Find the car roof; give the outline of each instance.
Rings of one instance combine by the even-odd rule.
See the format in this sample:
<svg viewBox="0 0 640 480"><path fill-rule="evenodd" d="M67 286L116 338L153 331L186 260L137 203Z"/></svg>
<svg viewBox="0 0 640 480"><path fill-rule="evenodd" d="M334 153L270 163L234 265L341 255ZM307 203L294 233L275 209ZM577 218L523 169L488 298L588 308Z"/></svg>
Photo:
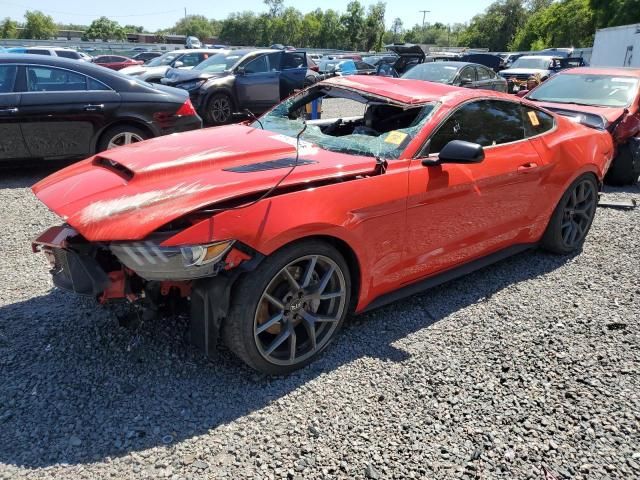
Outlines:
<svg viewBox="0 0 640 480"><path fill-rule="evenodd" d="M177 54L191 53L195 53L206 52L204 53L215 52L220 53L220 49L206 48L200 48L198 49L180 49L172 50L164 52L159 52L162 54L174 53ZM148 53L150 52L145 52Z"/></svg>
<svg viewBox="0 0 640 480"><path fill-rule="evenodd" d="M611 75L630 76L640 78L640 68L626 67L579 67L564 70L558 74L581 74L604 75Z"/></svg>
<svg viewBox="0 0 640 480"><path fill-rule="evenodd" d="M62 57L33 54L4 54L0 53L0 63L34 64L46 66L51 66L70 69L98 78L106 75L115 76L122 81L127 78L110 70L88 62L80 62L74 59L69 59Z"/></svg>
<svg viewBox="0 0 640 480"><path fill-rule="evenodd" d="M489 97L494 98L507 99L512 101L516 100L513 95L487 90L477 90L418 80L376 76L354 75L343 77L335 77L322 81L320 85L339 87L356 90L386 98L396 102L408 104L420 104L433 102L452 103L457 104L468 99Z"/></svg>
<svg viewBox="0 0 640 480"><path fill-rule="evenodd" d="M437 65L452 66L456 67L461 68L468 66L472 66L488 68L480 64L475 63L471 62L451 61L441 61L437 62L429 62L418 65L413 68L422 67L426 67L432 65Z"/></svg>
<svg viewBox="0 0 640 480"><path fill-rule="evenodd" d="M550 55L523 55L517 60L524 59L546 59L548 60L561 59L561 57Z"/></svg>

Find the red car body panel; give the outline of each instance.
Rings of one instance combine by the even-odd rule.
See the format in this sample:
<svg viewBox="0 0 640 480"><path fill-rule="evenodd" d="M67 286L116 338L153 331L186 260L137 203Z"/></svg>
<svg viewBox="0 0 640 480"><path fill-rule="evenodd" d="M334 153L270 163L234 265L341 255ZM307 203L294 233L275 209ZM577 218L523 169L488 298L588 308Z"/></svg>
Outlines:
<svg viewBox="0 0 640 480"><path fill-rule="evenodd" d="M416 281L517 244L533 244L540 240L551 214L568 185L582 173L591 172L601 180L611 160L613 147L610 136L555 115L557 127L541 135L515 143L485 147L485 160L477 164L446 164L426 167L413 156L443 119L464 101L482 98L499 98L527 103L505 94L458 88L439 84L382 77L338 77L324 82L328 86L338 86L383 97L389 101L412 105L434 101L441 102L435 114L397 160L390 160L383 169L374 158L326 151L303 141L298 158L315 162L298 166L284 182L277 194L238 209L228 209L196 220L164 242L164 247L207 243L231 238L267 256L290 242L307 237L330 237L352 251L359 269L357 311L365 309L374 299ZM283 169L245 173L229 172L230 167L295 156L295 139L247 126L234 125L172 135L106 152L54 174L32 187L37 197L90 241L141 240L170 221L227 200L265 191L283 177Z"/></svg>
<svg viewBox="0 0 640 480"><path fill-rule="evenodd" d="M125 61L115 62L100 62L98 57L97 61L93 60L95 64L117 71L130 66L141 65L145 62L138 60L134 60L129 58Z"/></svg>

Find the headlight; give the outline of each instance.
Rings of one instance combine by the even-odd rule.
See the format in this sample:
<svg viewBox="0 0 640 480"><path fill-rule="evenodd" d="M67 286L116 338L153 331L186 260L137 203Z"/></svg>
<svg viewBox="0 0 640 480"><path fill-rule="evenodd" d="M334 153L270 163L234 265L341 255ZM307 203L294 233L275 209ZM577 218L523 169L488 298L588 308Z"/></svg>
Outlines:
<svg viewBox="0 0 640 480"><path fill-rule="evenodd" d="M134 271L141 277L147 280L191 280L216 275L222 266L220 262L233 244L234 240L228 240L202 245L192 245L177 247L161 247L158 242L152 240L144 242L129 242L110 245L110 249L122 264Z"/></svg>
<svg viewBox="0 0 640 480"><path fill-rule="evenodd" d="M193 81L187 82L177 85L180 88L187 90L194 90L202 86L206 81L207 80L196 80L198 81Z"/></svg>

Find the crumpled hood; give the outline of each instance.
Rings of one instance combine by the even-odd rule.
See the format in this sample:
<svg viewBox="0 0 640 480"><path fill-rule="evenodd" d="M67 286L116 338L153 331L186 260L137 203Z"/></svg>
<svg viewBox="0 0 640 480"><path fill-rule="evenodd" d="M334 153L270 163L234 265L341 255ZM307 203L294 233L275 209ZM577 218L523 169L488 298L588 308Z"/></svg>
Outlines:
<svg viewBox="0 0 640 480"><path fill-rule="evenodd" d="M167 66L161 66L151 67L143 65L132 66L126 67L120 70L120 73L133 76L144 75L146 76L151 75L159 75L164 76L167 71L171 67Z"/></svg>
<svg viewBox="0 0 640 480"><path fill-rule="evenodd" d="M198 70L191 70L171 69L166 72L165 76L162 80L162 83L169 85L173 85L193 80L202 79L210 80L209 79L225 77L230 74L228 72L214 73L205 72Z"/></svg>
<svg viewBox="0 0 640 480"><path fill-rule="evenodd" d="M290 168L288 163L278 169L262 163L277 160L295 159L295 138L242 125L231 125L162 137L104 152L59 171L37 183L31 189L41 201L90 241L140 240L167 223L186 214L221 201L267 190L276 184ZM301 140L299 160L303 161L284 182L282 186L311 182L325 179L373 172L377 166L374 158L343 154L324 150ZM254 168L231 169L254 164Z"/></svg>

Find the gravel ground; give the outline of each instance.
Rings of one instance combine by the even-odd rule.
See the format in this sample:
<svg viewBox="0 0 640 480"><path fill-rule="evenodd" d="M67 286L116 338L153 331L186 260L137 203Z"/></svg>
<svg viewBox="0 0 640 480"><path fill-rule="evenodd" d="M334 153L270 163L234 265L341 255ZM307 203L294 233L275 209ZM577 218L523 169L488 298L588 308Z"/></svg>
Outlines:
<svg viewBox="0 0 640 480"><path fill-rule="evenodd" d="M47 173L42 168L29 173L1 172L0 185L2 234L0 246L0 478L141 478L208 479L318 478L543 479L546 467L554 479L640 478L640 318L640 211L600 210L582 254L563 258L533 250L436 289L350 320L338 339L316 363L288 378L265 378L247 369L223 348L212 362L181 340L185 319L167 319L144 325L138 333L119 327L111 314L52 288L43 256L31 254L29 240L57 220L31 194L28 187ZM640 199L640 187L611 191L610 196Z"/></svg>

